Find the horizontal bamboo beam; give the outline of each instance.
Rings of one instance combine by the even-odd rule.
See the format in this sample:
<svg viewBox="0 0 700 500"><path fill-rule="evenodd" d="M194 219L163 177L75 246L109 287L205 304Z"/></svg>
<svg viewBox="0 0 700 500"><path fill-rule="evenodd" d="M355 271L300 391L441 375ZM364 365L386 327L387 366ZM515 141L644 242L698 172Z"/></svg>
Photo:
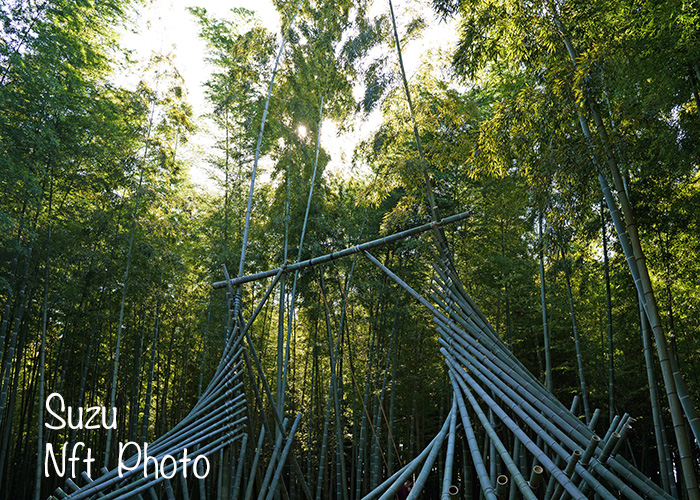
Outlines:
<svg viewBox="0 0 700 500"><path fill-rule="evenodd" d="M374 248L379 246L406 238L429 230L460 221L469 217L470 212L464 212L443 219L439 222L432 222L374 240L367 242L335 252L296 263L257 273L228 280L220 281L213 284L213 289L220 289L229 285L233 286L274 276L279 273L284 273L291 272L321 264Z"/></svg>

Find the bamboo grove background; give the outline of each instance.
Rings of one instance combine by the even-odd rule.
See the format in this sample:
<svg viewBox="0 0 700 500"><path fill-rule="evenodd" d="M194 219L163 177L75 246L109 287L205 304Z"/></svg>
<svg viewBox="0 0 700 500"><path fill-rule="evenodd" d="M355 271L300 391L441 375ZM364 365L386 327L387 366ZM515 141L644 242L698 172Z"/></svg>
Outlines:
<svg viewBox="0 0 700 500"><path fill-rule="evenodd" d="M14 2L0 6L0 308L0 499L45 497L63 482L51 477L36 488L37 446L43 396L59 391L71 406L116 406L119 418L114 437L103 431L45 432L40 439L55 443L83 441L103 460L107 441L153 440L186 416L216 368L225 340L228 309L224 293L210 289L225 263L232 271L240 255L244 216L258 129L280 39L263 28L252 12L235 8L225 21L193 7L216 70L206 85L219 140L205 159L216 172L217 190L203 191L190 184L186 151L198 124L172 57L161 53L137 68L144 76L136 91L117 87L109 76L122 58L115 29L142 7L123 0ZM659 371L643 344L636 292L599 187L577 116L588 97L603 103L602 115L629 191L667 336L691 395L700 393L699 173L700 9L696 2L510 2L506 0L399 5L401 44L416 44L427 24L458 16L460 41L452 54L431 54L410 79L418 125L442 214L471 211L468 221L446 230L457 268L468 291L515 355L567 405L578 394L587 413L602 408L602 421L625 411L638 420L624 454L656 482L661 480L650 399ZM246 272L261 271L342 248L429 221L421 170L397 66L388 12L377 15L366 2L277 2L286 43L268 110L268 123L261 147L266 173L254 193ZM451 410L451 387L430 314L364 259L347 259L299 274L296 289L267 303L251 332L268 379L276 391L281 337L291 332L288 382L283 392L288 414L303 413L293 450L324 499L337 494L337 457L345 464L349 496L358 499L426 446ZM330 157L316 138L323 119L350 129L352 118L380 111L382 127L355 149L350 176L324 171ZM430 293L432 250L430 237L416 237L386 246L376 256L426 297ZM338 341L337 406L329 405L330 353ZM248 317L267 287L253 282L244 289L243 308ZM341 424L327 439L326 463L318 463L326 420ZM303 246L300 242L310 185L314 187ZM426 485L425 498L438 498L437 475ZM573 41L579 54L573 66L564 38ZM249 429L260 429L260 414L249 411ZM684 499L682 480L676 477L673 492ZM288 478L290 495L299 495L298 486ZM666 435L674 434L665 408ZM555 26L556 11L568 27ZM672 443L668 459L679 461ZM362 96L352 90L361 81Z"/></svg>

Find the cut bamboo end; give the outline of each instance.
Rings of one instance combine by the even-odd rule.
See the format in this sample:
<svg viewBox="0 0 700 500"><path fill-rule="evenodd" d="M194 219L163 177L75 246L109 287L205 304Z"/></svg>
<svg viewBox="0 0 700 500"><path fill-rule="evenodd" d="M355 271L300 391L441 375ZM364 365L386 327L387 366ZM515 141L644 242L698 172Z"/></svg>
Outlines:
<svg viewBox="0 0 700 500"><path fill-rule="evenodd" d="M530 486L532 490L537 490L542 482L544 470L541 466L535 465L532 470L529 482Z"/></svg>
<svg viewBox="0 0 700 500"><path fill-rule="evenodd" d="M505 500L508 489L507 486L509 481L508 477L502 474L498 476L496 481L497 485L496 493L498 500Z"/></svg>
<svg viewBox="0 0 700 500"><path fill-rule="evenodd" d="M459 494L459 488L455 485L451 485L448 489L449 498L452 500L456 500L458 498Z"/></svg>

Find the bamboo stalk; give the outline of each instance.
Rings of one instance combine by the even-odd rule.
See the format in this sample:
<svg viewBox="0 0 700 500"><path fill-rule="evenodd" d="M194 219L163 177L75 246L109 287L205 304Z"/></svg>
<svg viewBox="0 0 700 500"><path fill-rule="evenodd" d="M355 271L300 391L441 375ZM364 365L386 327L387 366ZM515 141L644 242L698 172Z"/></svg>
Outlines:
<svg viewBox="0 0 700 500"><path fill-rule="evenodd" d="M240 452L237 465L236 463L236 471L234 477L234 481L233 485L231 489L230 498L232 500L237 500L242 478L245 459L245 455L247 450L248 436L247 432L243 437L241 444ZM261 430L261 434L265 431ZM250 475L254 476L254 472Z"/></svg>
<svg viewBox="0 0 700 500"><path fill-rule="evenodd" d="M479 449L470 419L460 390L452 369L449 373L462 422L473 463L481 488L481 492L487 500L497 500L494 488L489 479L488 474L484 465L483 458Z"/></svg>
<svg viewBox="0 0 700 500"><path fill-rule="evenodd" d="M265 426L261 427L261 428L252 464L251 465L246 491L244 496L245 500L250 500L253 491L256 474L258 469L258 465L260 458L265 435Z"/></svg>
<svg viewBox="0 0 700 500"><path fill-rule="evenodd" d="M572 292L568 267L568 263L564 263L564 269L567 292L570 306L570 311L576 351L577 364L578 368L581 391L581 397L583 401L584 411L586 423L590 423L591 419L588 396L584 374L581 347L578 331L578 325L576 319L573 295Z"/></svg>
<svg viewBox="0 0 700 500"><path fill-rule="evenodd" d="M261 486L259 490L258 500L265 498L265 494L272 479L275 469L275 465L283 444L282 430L286 431L289 419L285 418L282 423L280 430L277 435L271 457Z"/></svg>
<svg viewBox="0 0 700 500"><path fill-rule="evenodd" d="M496 482L496 495L499 500L505 500L507 488L509 481L508 477L504 475L498 475Z"/></svg>
<svg viewBox="0 0 700 500"><path fill-rule="evenodd" d="M241 255L239 263L238 277L243 276L251 215L255 181L257 168L260 155L262 142L268 109L275 78L287 38L283 35L272 72L266 98L261 121L260 130L258 135L249 190L241 249ZM289 24L293 24L302 2L298 2Z"/></svg>
<svg viewBox="0 0 700 500"><path fill-rule="evenodd" d="M277 490L277 485L281 476L283 468L286 462L286 459L290 451L294 436L301 420L302 415L300 412L296 417L288 434L285 445L276 468L274 474L266 500L272 500L274 497ZM264 488L260 491L264 493Z"/></svg>
<svg viewBox="0 0 700 500"><path fill-rule="evenodd" d="M538 221L539 221L538 242L540 281L541 297L542 319L544 338L545 374L545 384L550 393L553 388L552 368L550 348L550 334L548 325L545 281L544 258L544 244L542 240L543 224L543 215L540 209Z"/></svg>
<svg viewBox="0 0 700 500"><path fill-rule="evenodd" d="M435 226L443 226L463 220L470 216L470 212L465 212L442 219L439 223L432 222L425 224L351 247L342 250L278 268L245 276L230 279L228 283L234 286L261 279L273 276L281 271L285 273L295 271L325 263L389 243L390 243L416 235L431 229ZM212 285L214 289L219 289L227 287L227 281L216 282Z"/></svg>
<svg viewBox="0 0 700 500"><path fill-rule="evenodd" d="M44 295L42 315L42 330L39 351L39 388L38 392L39 406L38 412L37 459L35 481L33 497L34 500L39 500L41 489L42 468L44 449L43 422L45 386L45 371L46 337L48 322L49 269L50 257L50 252L49 245L51 241L51 236L52 224L50 224L48 229L47 240L47 248L45 260L45 272ZM51 221L51 216L53 192L53 176L50 179L48 215ZM4 346L0 342L0 350Z"/></svg>
<svg viewBox="0 0 700 500"><path fill-rule="evenodd" d="M454 495L449 492L452 487L453 472L452 472L454 460L454 452L456 437L457 400L453 398L453 403L451 412L450 427L448 437L448 442L445 459L444 473L440 500L448 500Z"/></svg>
<svg viewBox="0 0 700 500"><path fill-rule="evenodd" d="M615 406L614 401L614 356L613 341L612 318L612 308L608 248L607 237L605 225L604 208L604 197L600 205L601 227L603 247L604 265L604 270L606 289L606 303L607 323L608 345L608 385L609 407L609 420L613 419Z"/></svg>

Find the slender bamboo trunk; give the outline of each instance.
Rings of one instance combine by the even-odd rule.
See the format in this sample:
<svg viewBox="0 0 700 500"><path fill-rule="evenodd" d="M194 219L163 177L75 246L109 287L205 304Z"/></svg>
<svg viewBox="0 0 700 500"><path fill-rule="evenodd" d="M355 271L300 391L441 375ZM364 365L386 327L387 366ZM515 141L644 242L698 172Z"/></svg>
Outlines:
<svg viewBox="0 0 700 500"><path fill-rule="evenodd" d="M33 500L39 500L41 489L41 483L44 445L43 438L43 429L44 425L43 418L45 402L44 400L45 378L46 348L46 336L48 325L48 308L50 260L52 221L53 178L50 173L49 190L48 217L49 223L46 247L43 308L42 313L42 328L39 357L38 421L37 450L37 457L36 470Z"/></svg>
<svg viewBox="0 0 700 500"><path fill-rule="evenodd" d="M613 337L611 292L608 247L606 227L606 223L604 215L604 199L601 199L601 205L600 209L601 217L601 227L603 246L604 268L605 275L606 295L607 328L608 366L608 385L609 407L609 421L612 421L615 412L614 383L614 350Z"/></svg>
<svg viewBox="0 0 700 500"><path fill-rule="evenodd" d="M209 332L210 321L213 298L213 288L210 292L209 302L207 310L207 316L204 336L203 339L202 355L200 365L198 384L198 389L197 396L198 400L201 397L202 391L203 376Z"/></svg>
<svg viewBox="0 0 700 500"><path fill-rule="evenodd" d="M282 39L273 69L271 78L265 102L255 153L248 198L245 221L243 232L238 274L239 277L243 276L248 236L252 206L256 173L259 159L266 120L272 90L279 63L287 38L283 35ZM291 19L289 25L293 24L302 2L299 2Z"/></svg>
<svg viewBox="0 0 700 500"><path fill-rule="evenodd" d="M162 271L159 279L159 284L157 288L158 297L157 298L153 334L153 338L151 348L151 355L145 402L143 414L143 419L141 435L142 443L147 441L153 386L154 373L156 361L156 356L160 317L161 295L158 291L161 289L162 277Z"/></svg>
<svg viewBox="0 0 700 500"><path fill-rule="evenodd" d="M666 460L666 453L668 445L662 432L663 426L663 418L660 411L660 403L651 344L647 319L640 302L639 307L642 339L646 364L646 370L650 396L650 401L652 413L657 452L659 463L659 471L663 490L673 495L674 490L671 486L670 477L668 473L669 469L669 465Z"/></svg>
<svg viewBox="0 0 700 500"><path fill-rule="evenodd" d="M372 478L370 484L370 489L374 489L379 484L380 474L381 435L381 418L383 414L386 419L383 407L387 390L389 369L392 360L398 320L398 312L401 295L399 293L394 310L394 318L392 324L391 339L389 344L380 394L377 395L374 422L374 435L372 459Z"/></svg>
<svg viewBox="0 0 700 500"><path fill-rule="evenodd" d="M368 431L368 413L371 376L376 332L373 328L369 354L368 366L366 371L364 392L363 401L363 407L360 431L360 439L357 462L356 489L355 498L361 498L363 481L367 476L365 470L365 459L366 452L365 448Z"/></svg>
<svg viewBox="0 0 700 500"><path fill-rule="evenodd" d="M392 352L391 367L391 384L389 404L389 420L387 425L388 431L387 454L387 475L390 476L394 474L394 464L395 460L394 453L396 445L394 437L395 433L396 405L396 398L398 387L397 388L396 370L398 359L397 329L392 331L392 345L394 348ZM397 315L399 310L398 306L399 302L397 299Z"/></svg>
<svg viewBox="0 0 700 500"><path fill-rule="evenodd" d="M578 331L578 327L576 319L573 295L572 294L568 265L565 261L564 266L564 270L568 297L570 306L570 310L576 353L580 384L586 422L588 424L591 418L588 396L585 379L583 366L582 353Z"/></svg>
<svg viewBox="0 0 700 500"><path fill-rule="evenodd" d="M139 179L136 191L136 198L132 218L124 279L122 287L122 294L118 324L112 375L110 397L110 412L115 408L116 398L117 374L118 370L123 326L125 303L133 248L133 244L138 212L142 190L143 179L149 147L149 141L152 129L155 111L155 102L152 101L146 139L144 142L144 153L139 174ZM107 428L107 435L105 447L104 466L108 467L112 441L112 427Z"/></svg>
<svg viewBox="0 0 700 500"><path fill-rule="evenodd" d="M550 348L550 339L547 314L545 277L544 260L544 245L542 236L543 230L543 215L541 210L537 221L539 229L538 234L539 260L541 292L542 324L543 322L544 342L545 374L545 384L547 389L551 392L553 388L552 368Z"/></svg>
<svg viewBox="0 0 700 500"><path fill-rule="evenodd" d="M6 335L9 323L9 319L11 315L11 310L13 299L14 284L16 280L19 269L19 260L21 244L27 205L27 200L25 197L20 217L19 227L17 232L16 247L10 267L10 275L8 280L7 295L2 322L0 324L0 361L4 360L5 354L5 347Z"/></svg>
<svg viewBox="0 0 700 500"><path fill-rule="evenodd" d="M17 344L17 339L20 327L20 323L23 316L26 304L26 297L27 285L30 263L37 232L38 220L41 210L41 204L39 205L35 219L31 237L27 251L27 255L22 278L17 299L18 304L7 350L3 353L4 357L2 367L0 371L0 428L4 422L3 417L6 409L7 395L13 361ZM0 468L0 484L2 484L2 478L3 472Z"/></svg>
<svg viewBox="0 0 700 500"><path fill-rule="evenodd" d="M160 434L164 433L168 425L170 415L168 411L168 402L172 365L172 361L174 349L175 333L177 329L177 319L172 329L163 376L163 386L162 393L159 393L160 399L159 398L158 412L156 416L156 425L157 433Z"/></svg>
<svg viewBox="0 0 700 500"><path fill-rule="evenodd" d="M148 309L144 304L140 330L138 337L138 343L135 347L135 359L133 363L133 367L129 413L129 431L128 435L130 441L134 441L138 432L138 424L139 404L141 393L141 360L146 326L147 312ZM149 277L149 289L150 287L150 275Z"/></svg>
<svg viewBox="0 0 700 500"><path fill-rule="evenodd" d="M334 387L335 365L336 354L332 337L332 331L328 306L326 303L324 308L330 361L331 373L331 380L328 393L320 453L316 495L316 500L322 499L322 489L323 483L327 449L328 435L328 430L330 423L331 401L337 396L337 392ZM322 269L320 275L321 294L325 304L326 301L325 286L325 281Z"/></svg>
<svg viewBox="0 0 700 500"><path fill-rule="evenodd" d="M285 328L284 323L286 302L287 298L286 285L286 277L283 275L280 280L279 308L278 317L277 361L277 392L276 396L277 406L277 412L281 419L284 413L285 383L284 375L286 358L285 353ZM290 175L289 169L287 169L286 176L286 181L287 191L285 205L285 212L284 216L285 228L283 250L283 264L287 262L288 253L289 219ZM281 431L278 429L276 435L278 438Z"/></svg>

